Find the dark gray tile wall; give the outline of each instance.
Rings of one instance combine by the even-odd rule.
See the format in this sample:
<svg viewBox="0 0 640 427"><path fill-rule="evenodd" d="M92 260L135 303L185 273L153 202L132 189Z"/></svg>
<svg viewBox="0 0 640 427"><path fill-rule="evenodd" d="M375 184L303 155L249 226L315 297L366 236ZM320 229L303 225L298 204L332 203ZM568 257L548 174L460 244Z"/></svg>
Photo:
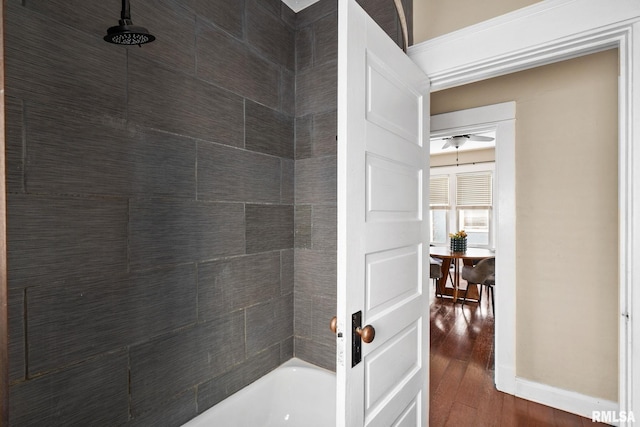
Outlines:
<svg viewBox="0 0 640 427"><path fill-rule="evenodd" d="M246 249L247 253L251 253L290 248L294 246L294 210L293 206L287 205L260 205L246 204L246 230L247 242Z"/></svg>
<svg viewBox="0 0 640 427"><path fill-rule="evenodd" d="M197 173L198 195L201 200L222 200L231 202L242 201L247 201L259 203L279 203L281 198L281 181L283 174L281 167L281 160L276 157L250 151L235 149L218 144L200 143L198 147L198 160Z"/></svg>
<svg viewBox="0 0 640 427"><path fill-rule="evenodd" d="M197 299L196 269L194 265L183 264L175 267L152 270L107 278L73 281L62 281L27 289L27 333L29 338L28 357L28 378L33 376L128 345L146 341L151 337L162 335L196 323Z"/></svg>
<svg viewBox="0 0 640 427"><path fill-rule="evenodd" d="M10 390L10 399L9 412L11 425L22 426L89 426L126 425L129 418L128 385L128 356L126 350L116 350L96 358L90 359L66 369L14 384Z"/></svg>
<svg viewBox="0 0 640 427"><path fill-rule="evenodd" d="M336 303L336 142L337 0L322 0L296 15L278 0L139 0L131 10L135 24L147 27L158 39L140 48L109 45L101 40L107 28L118 23L120 1L97 2L52 0L45 2L7 1L5 13L9 295L10 425L83 425L178 426L278 366L293 355L333 370L336 340L326 328ZM399 29L380 0L363 1L391 35Z"/></svg>
<svg viewBox="0 0 640 427"><path fill-rule="evenodd" d="M337 220L336 216L337 190L337 176L336 149L337 121L328 122L327 117L336 117L337 105L337 0L322 0L299 13L297 40L296 144L295 219L295 240L294 343L296 356L327 369L335 370L335 338L328 329L330 319L336 314L336 258ZM320 215L325 219L323 224L317 221Z"/></svg>
<svg viewBox="0 0 640 427"><path fill-rule="evenodd" d="M229 371L245 360L245 315L243 311L235 311L207 322L203 322L177 333L166 335L135 346L129 351L130 363L132 412L134 416L161 406L166 401L186 390L211 379L218 373Z"/></svg>
<svg viewBox="0 0 640 427"><path fill-rule="evenodd" d="M147 27L158 39L152 44L127 48L102 41L106 28L118 24L120 1L93 2L53 0L49 2L7 2L6 18L8 239L9 255L10 424L16 426L41 425L85 425L177 426L278 366L293 355L294 234L295 16L277 1L199 0L140 0L131 5L134 23Z"/></svg>
<svg viewBox="0 0 640 427"><path fill-rule="evenodd" d="M206 382L198 386L198 407L210 407L221 401L229 395L237 391L261 377L265 371L270 371L279 365L280 358L280 350L276 345L254 356L247 359L241 364L239 368L227 373L217 376Z"/></svg>
<svg viewBox="0 0 640 427"><path fill-rule="evenodd" d="M330 369L335 369L335 338L328 328L330 319L335 315L336 303L337 175L336 137L337 131L337 0L322 0L298 13L296 40L296 68L297 72L295 138L296 177L295 186L295 272L294 315L295 355L312 363ZM401 46L402 38L393 2L380 0L359 0L360 4L389 35ZM405 10L410 24L412 20L411 1L405 1Z"/></svg>

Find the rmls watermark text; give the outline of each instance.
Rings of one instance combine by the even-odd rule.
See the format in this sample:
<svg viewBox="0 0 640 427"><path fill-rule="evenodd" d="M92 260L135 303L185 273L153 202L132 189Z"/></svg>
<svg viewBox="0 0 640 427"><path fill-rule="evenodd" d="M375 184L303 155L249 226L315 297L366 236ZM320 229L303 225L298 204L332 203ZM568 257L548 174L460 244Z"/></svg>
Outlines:
<svg viewBox="0 0 640 427"><path fill-rule="evenodd" d="M632 411L627 412L623 411L592 411L592 416L591 418L592 422L613 423L635 423L636 421L635 417Z"/></svg>

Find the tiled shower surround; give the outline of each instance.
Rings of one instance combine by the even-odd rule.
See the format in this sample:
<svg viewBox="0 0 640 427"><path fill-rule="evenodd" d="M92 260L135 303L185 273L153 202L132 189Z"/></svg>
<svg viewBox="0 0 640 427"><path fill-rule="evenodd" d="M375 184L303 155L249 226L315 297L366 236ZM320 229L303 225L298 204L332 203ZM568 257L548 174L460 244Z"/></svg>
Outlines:
<svg viewBox="0 0 640 427"><path fill-rule="evenodd" d="M5 13L10 361L10 421L12 426L62 425L67 426L178 426L294 356L334 370L335 344L327 325L336 308L336 124L337 0L323 0L296 15L278 0L131 0L132 22L147 28L158 40L141 48L110 45L102 40L107 28L118 23L120 0L7 0ZM360 2L396 40L400 40L392 1L374 0Z"/></svg>

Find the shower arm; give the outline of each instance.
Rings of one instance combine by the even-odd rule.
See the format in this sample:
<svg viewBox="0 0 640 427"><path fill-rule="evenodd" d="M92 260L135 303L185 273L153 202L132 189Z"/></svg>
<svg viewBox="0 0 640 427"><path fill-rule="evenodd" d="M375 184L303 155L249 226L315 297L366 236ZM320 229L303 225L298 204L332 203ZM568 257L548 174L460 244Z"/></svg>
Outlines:
<svg viewBox="0 0 640 427"><path fill-rule="evenodd" d="M129 0L122 0L121 19L122 21L126 21L126 23L131 24L131 22L130 5Z"/></svg>

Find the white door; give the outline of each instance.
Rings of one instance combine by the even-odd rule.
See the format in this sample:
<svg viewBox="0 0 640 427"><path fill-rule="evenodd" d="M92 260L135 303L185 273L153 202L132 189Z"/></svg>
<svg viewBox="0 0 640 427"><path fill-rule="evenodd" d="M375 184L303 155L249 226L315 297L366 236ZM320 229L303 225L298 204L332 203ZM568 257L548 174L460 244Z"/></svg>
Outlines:
<svg viewBox="0 0 640 427"><path fill-rule="evenodd" d="M337 427L372 426L426 426L428 418L429 326L428 291L428 268L424 268L428 255L428 236L429 100L429 81L422 71L407 57L353 0L340 0L339 5L338 129L338 240ZM361 311L361 326L370 325L376 330L372 343L361 343L361 361L354 366L354 344L362 340L353 333L352 316Z"/></svg>

